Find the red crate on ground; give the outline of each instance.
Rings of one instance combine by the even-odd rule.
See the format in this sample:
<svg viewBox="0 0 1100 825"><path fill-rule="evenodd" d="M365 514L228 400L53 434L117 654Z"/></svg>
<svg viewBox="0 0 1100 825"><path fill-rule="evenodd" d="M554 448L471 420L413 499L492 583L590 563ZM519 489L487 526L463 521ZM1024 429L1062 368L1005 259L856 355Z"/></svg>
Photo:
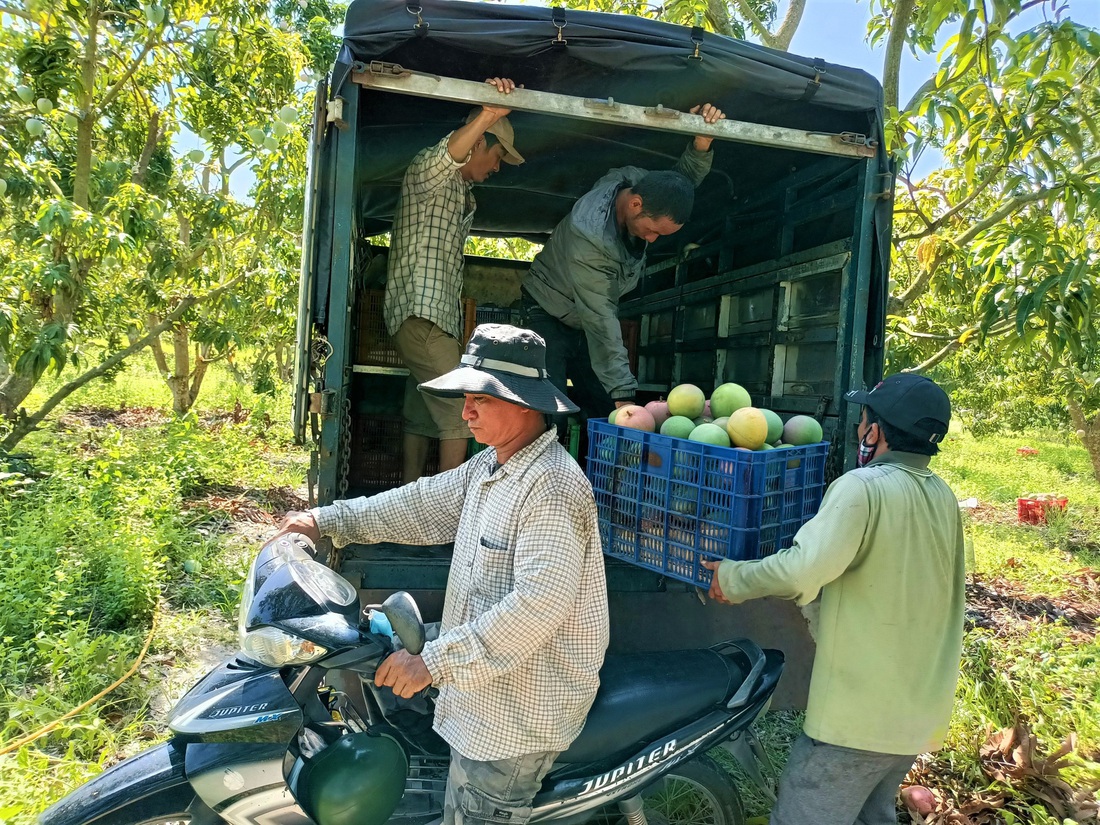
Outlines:
<svg viewBox="0 0 1100 825"><path fill-rule="evenodd" d="M1050 495L1039 497L1035 496L1021 497L1017 499L1018 515L1018 522L1026 524L1046 524L1048 511L1053 509L1064 511L1069 500L1065 497Z"/></svg>

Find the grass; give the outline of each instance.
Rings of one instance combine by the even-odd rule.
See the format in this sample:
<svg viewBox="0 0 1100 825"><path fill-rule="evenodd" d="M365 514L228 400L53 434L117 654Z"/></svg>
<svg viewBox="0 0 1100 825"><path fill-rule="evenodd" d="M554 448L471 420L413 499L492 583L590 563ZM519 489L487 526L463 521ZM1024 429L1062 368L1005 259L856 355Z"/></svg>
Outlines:
<svg viewBox="0 0 1100 825"><path fill-rule="evenodd" d="M1061 595L1073 592L1072 574L1083 567L1100 567L1100 545L1094 537L1100 534L1100 484L1094 479L1087 453L1079 444L1053 433L989 436L979 440L956 433L949 438L941 454L934 459L933 467L951 486L959 499L977 498L979 507L967 512L967 528L974 547L974 572L987 576L1004 576L1020 583L1036 595ZM1031 526L1016 523L1017 499L1034 493L1053 492L1069 499L1065 513L1049 513L1048 524ZM1016 454L1019 446L1037 447L1040 454L1032 456Z"/></svg>
<svg viewBox="0 0 1100 825"><path fill-rule="evenodd" d="M304 480L308 454L290 446L288 398L258 397L223 370L212 370L194 414L180 420L171 415L169 393L150 363L138 359L111 383L87 386L68 399L64 410L19 446L30 457L8 460L0 469L14 473L0 490L0 587L6 598L0 619L0 748L55 720L126 673L151 635L150 650L139 671L114 691L43 738L0 758L0 824L29 825L41 809L108 765L164 736L163 711L200 673L179 684L175 678L202 649L233 642L229 626L257 536L274 528L271 510L284 509ZM241 514L259 519L250 535L239 536ZM39 399L52 389L47 384L36 392Z"/></svg>
<svg viewBox="0 0 1100 825"><path fill-rule="evenodd" d="M41 809L98 771L164 735L163 710L184 687L195 651L233 642L228 626L256 537L269 527L262 515L280 508L305 477L306 453L290 445L288 391L275 399L255 395L223 369L211 370L194 416L179 422L164 413L171 399L151 363L139 359L111 383L88 386L67 400L66 412L20 446L33 457L3 468L17 473L0 488L0 583L7 607L0 615L0 746L56 718L106 686L130 667L158 616L149 656L139 673L112 694L50 735L0 759L0 825L30 825ZM1078 789L1100 778L1100 644L1089 610L1100 606L1094 570L1100 566L1100 490L1083 447L1061 434L994 435L980 439L955 430L933 465L961 499L978 499L965 516L973 550L970 612L955 712L945 750L921 762L910 778L936 789L947 807L1000 799L983 822L1070 823L1089 819L1055 816L1033 777L993 782L981 751L991 733L1023 721L1037 738L1038 755L1049 754L1068 736L1076 737L1076 757L1061 772ZM756 726L778 773L802 722L799 713L771 713ZM1070 500L1065 514L1033 527L1015 523L1016 497L1030 492L1058 492ZM750 821L765 822L770 805L722 750L711 754L737 776ZM1027 457L1015 453L1018 446L1036 447L1040 453Z"/></svg>

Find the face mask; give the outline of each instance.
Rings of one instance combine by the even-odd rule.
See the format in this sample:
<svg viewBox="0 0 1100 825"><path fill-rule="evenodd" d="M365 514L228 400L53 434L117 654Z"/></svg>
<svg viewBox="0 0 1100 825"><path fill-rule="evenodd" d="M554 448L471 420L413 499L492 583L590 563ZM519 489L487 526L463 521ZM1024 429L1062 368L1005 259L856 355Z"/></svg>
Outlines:
<svg viewBox="0 0 1100 825"><path fill-rule="evenodd" d="M877 445L870 445L866 443L866 434L859 444L857 459L857 467L861 468L867 465L872 459L876 450Z"/></svg>

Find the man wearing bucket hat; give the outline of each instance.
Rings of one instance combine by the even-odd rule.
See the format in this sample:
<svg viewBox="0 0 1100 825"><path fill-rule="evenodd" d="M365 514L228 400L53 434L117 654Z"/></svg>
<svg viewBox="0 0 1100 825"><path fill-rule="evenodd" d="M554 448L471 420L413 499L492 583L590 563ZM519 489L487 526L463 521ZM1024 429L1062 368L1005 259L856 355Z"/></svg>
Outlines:
<svg viewBox="0 0 1100 825"><path fill-rule="evenodd" d="M488 447L458 468L373 497L344 501L285 517L281 528L317 538L330 535L335 545L388 541L423 545L455 542L439 636L416 657L402 650L386 658L375 679L405 698L433 684L439 689L434 728L451 747L451 767L446 796L444 823L527 822L534 796L555 757L579 734L594 698L609 632L603 561L592 489L580 468L559 443L546 417L577 409L546 377L544 342L536 333L510 326L485 324L476 328L457 368L420 386L425 394L464 399L463 416L475 438Z"/></svg>
<svg viewBox="0 0 1100 825"><path fill-rule="evenodd" d="M947 394L928 377L897 373L870 390L847 392L847 401L860 404L858 468L841 476L829 487L817 515L798 530L791 547L763 560L707 562L713 573L711 596L731 604L767 596L792 599L804 606L821 597L811 625L817 643L803 735L794 743L770 824L896 825L895 802L898 788L918 754L939 749L947 733L961 654L964 607L964 537L956 496L928 467L949 427L950 403Z"/></svg>
<svg viewBox="0 0 1100 825"><path fill-rule="evenodd" d="M506 116L510 109L498 106L484 106L471 112L465 124L415 156L405 172L393 225L383 312L385 325L409 374L404 401L404 482L415 480L423 473L431 437L440 438L440 470L452 469L465 461L469 432L461 417L460 401L422 395L416 390L419 383L436 378L456 363L462 351L463 323L461 300L464 266L463 248L477 207L471 188L499 170L502 161L517 166L525 161L515 148L513 129ZM502 94L509 94L516 86L508 77L487 79Z"/></svg>

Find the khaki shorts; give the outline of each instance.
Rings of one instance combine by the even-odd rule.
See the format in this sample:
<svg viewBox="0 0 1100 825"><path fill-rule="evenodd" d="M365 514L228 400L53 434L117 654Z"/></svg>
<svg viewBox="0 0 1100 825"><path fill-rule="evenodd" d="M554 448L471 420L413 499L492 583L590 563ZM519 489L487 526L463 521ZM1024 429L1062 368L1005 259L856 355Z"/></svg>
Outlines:
<svg viewBox="0 0 1100 825"><path fill-rule="evenodd" d="M418 317L410 317L405 320L393 338L397 351L410 374L406 384L403 410L405 433L446 440L471 438L471 432L462 417L464 398L445 398L419 392L418 384L434 379L458 366L464 349L459 342L432 322Z"/></svg>

